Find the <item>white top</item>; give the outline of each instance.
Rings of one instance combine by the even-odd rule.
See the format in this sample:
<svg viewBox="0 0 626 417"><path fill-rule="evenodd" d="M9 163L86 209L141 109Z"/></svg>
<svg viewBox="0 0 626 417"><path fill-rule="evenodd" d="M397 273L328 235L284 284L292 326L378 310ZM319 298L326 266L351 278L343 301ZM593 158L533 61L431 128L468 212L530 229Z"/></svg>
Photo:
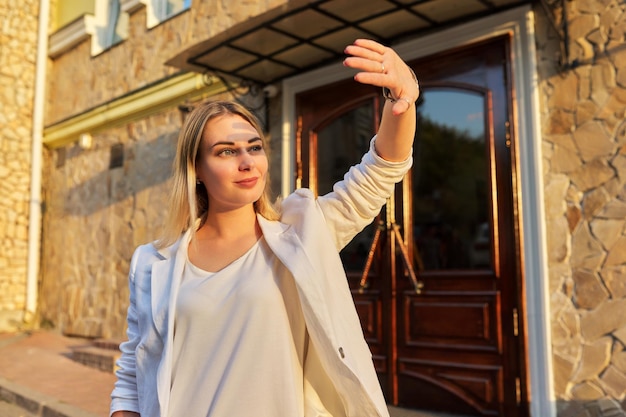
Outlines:
<svg viewBox="0 0 626 417"><path fill-rule="evenodd" d="M202 270L187 261L177 301L173 350L173 366L169 415L173 417L215 417L238 416L273 417L299 417L304 415L304 390L303 367L308 336L294 280L268 247L263 237L241 257L220 271L213 273Z"/></svg>

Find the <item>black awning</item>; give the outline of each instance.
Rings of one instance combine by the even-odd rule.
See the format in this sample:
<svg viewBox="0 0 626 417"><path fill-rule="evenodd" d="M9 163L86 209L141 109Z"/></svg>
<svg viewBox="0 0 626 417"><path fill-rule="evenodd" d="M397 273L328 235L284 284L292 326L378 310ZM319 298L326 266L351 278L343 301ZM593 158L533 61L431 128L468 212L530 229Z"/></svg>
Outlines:
<svg viewBox="0 0 626 417"><path fill-rule="evenodd" d="M165 63L184 70L203 73L211 72L263 84L269 84L289 76L344 59L344 47L358 38L371 38L390 46L403 39L491 14L530 2L530 0L325 0L309 1L295 0L239 24L211 38L189 47Z"/></svg>

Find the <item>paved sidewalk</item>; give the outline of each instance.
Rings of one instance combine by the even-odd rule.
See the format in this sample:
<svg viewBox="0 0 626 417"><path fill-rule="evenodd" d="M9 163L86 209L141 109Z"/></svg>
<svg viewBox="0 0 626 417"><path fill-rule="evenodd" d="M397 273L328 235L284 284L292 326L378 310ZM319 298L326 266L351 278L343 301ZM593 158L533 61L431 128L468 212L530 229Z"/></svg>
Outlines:
<svg viewBox="0 0 626 417"><path fill-rule="evenodd" d="M0 417L18 417L22 416L49 417L108 417L111 390L116 379L113 373L98 370L73 361L70 357L73 348L84 347L90 345L90 341L86 339L67 337L52 331L41 330L24 333L0 334L0 401L19 407L28 412L14 415L0 415ZM442 414L420 412L389 406L391 417L461 417Z"/></svg>
<svg viewBox="0 0 626 417"><path fill-rule="evenodd" d="M5 417L38 417L28 412L24 409L16 405L0 400L0 416Z"/></svg>
<svg viewBox="0 0 626 417"><path fill-rule="evenodd" d="M72 348L90 344L88 340L68 337L49 331L35 331L28 333L0 334L0 400L20 406L36 416L47 417L108 417L110 395L115 379L113 374L85 366L70 359Z"/></svg>

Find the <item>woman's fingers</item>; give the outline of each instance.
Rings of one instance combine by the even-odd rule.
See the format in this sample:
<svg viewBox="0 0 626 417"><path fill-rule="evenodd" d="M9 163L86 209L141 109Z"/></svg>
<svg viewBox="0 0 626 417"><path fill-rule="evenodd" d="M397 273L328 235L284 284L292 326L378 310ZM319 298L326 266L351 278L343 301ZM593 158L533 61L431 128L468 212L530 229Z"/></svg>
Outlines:
<svg viewBox="0 0 626 417"><path fill-rule="evenodd" d="M385 53L387 48L383 45L375 41L367 39L356 39L354 43L354 45L362 47L371 50L380 54L384 54Z"/></svg>
<svg viewBox="0 0 626 417"><path fill-rule="evenodd" d="M372 40L364 39L357 39L354 43L345 47L345 52L348 56L344 61L344 65L361 71L354 76L355 80L361 83L388 88L394 101L393 112L398 115L409 109L411 105L419 97L419 87L412 71L394 50Z"/></svg>
<svg viewBox="0 0 626 417"><path fill-rule="evenodd" d="M353 56L344 59L344 65L352 68L361 70L367 72L377 74L384 74L387 72L387 68L384 67L383 63L373 60Z"/></svg>
<svg viewBox="0 0 626 417"><path fill-rule="evenodd" d="M372 49L366 48L352 44L345 48L344 52L349 55L366 59L377 62L382 62L384 58L384 53L380 53Z"/></svg>
<svg viewBox="0 0 626 417"><path fill-rule="evenodd" d="M385 65L385 61L387 50L390 49L374 41L365 39L357 39L352 45L348 45L345 49L345 53L355 59L348 58L346 64L347 66L369 72L380 73L386 73L388 68Z"/></svg>

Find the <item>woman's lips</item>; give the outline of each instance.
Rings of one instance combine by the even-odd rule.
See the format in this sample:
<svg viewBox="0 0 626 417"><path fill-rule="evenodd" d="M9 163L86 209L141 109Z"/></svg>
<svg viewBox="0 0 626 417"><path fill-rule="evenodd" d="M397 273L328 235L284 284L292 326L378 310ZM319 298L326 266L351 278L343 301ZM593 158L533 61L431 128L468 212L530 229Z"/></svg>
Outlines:
<svg viewBox="0 0 626 417"><path fill-rule="evenodd" d="M255 186L256 185L258 181L258 177L253 177L251 178L247 178L236 182L237 185L250 188Z"/></svg>

